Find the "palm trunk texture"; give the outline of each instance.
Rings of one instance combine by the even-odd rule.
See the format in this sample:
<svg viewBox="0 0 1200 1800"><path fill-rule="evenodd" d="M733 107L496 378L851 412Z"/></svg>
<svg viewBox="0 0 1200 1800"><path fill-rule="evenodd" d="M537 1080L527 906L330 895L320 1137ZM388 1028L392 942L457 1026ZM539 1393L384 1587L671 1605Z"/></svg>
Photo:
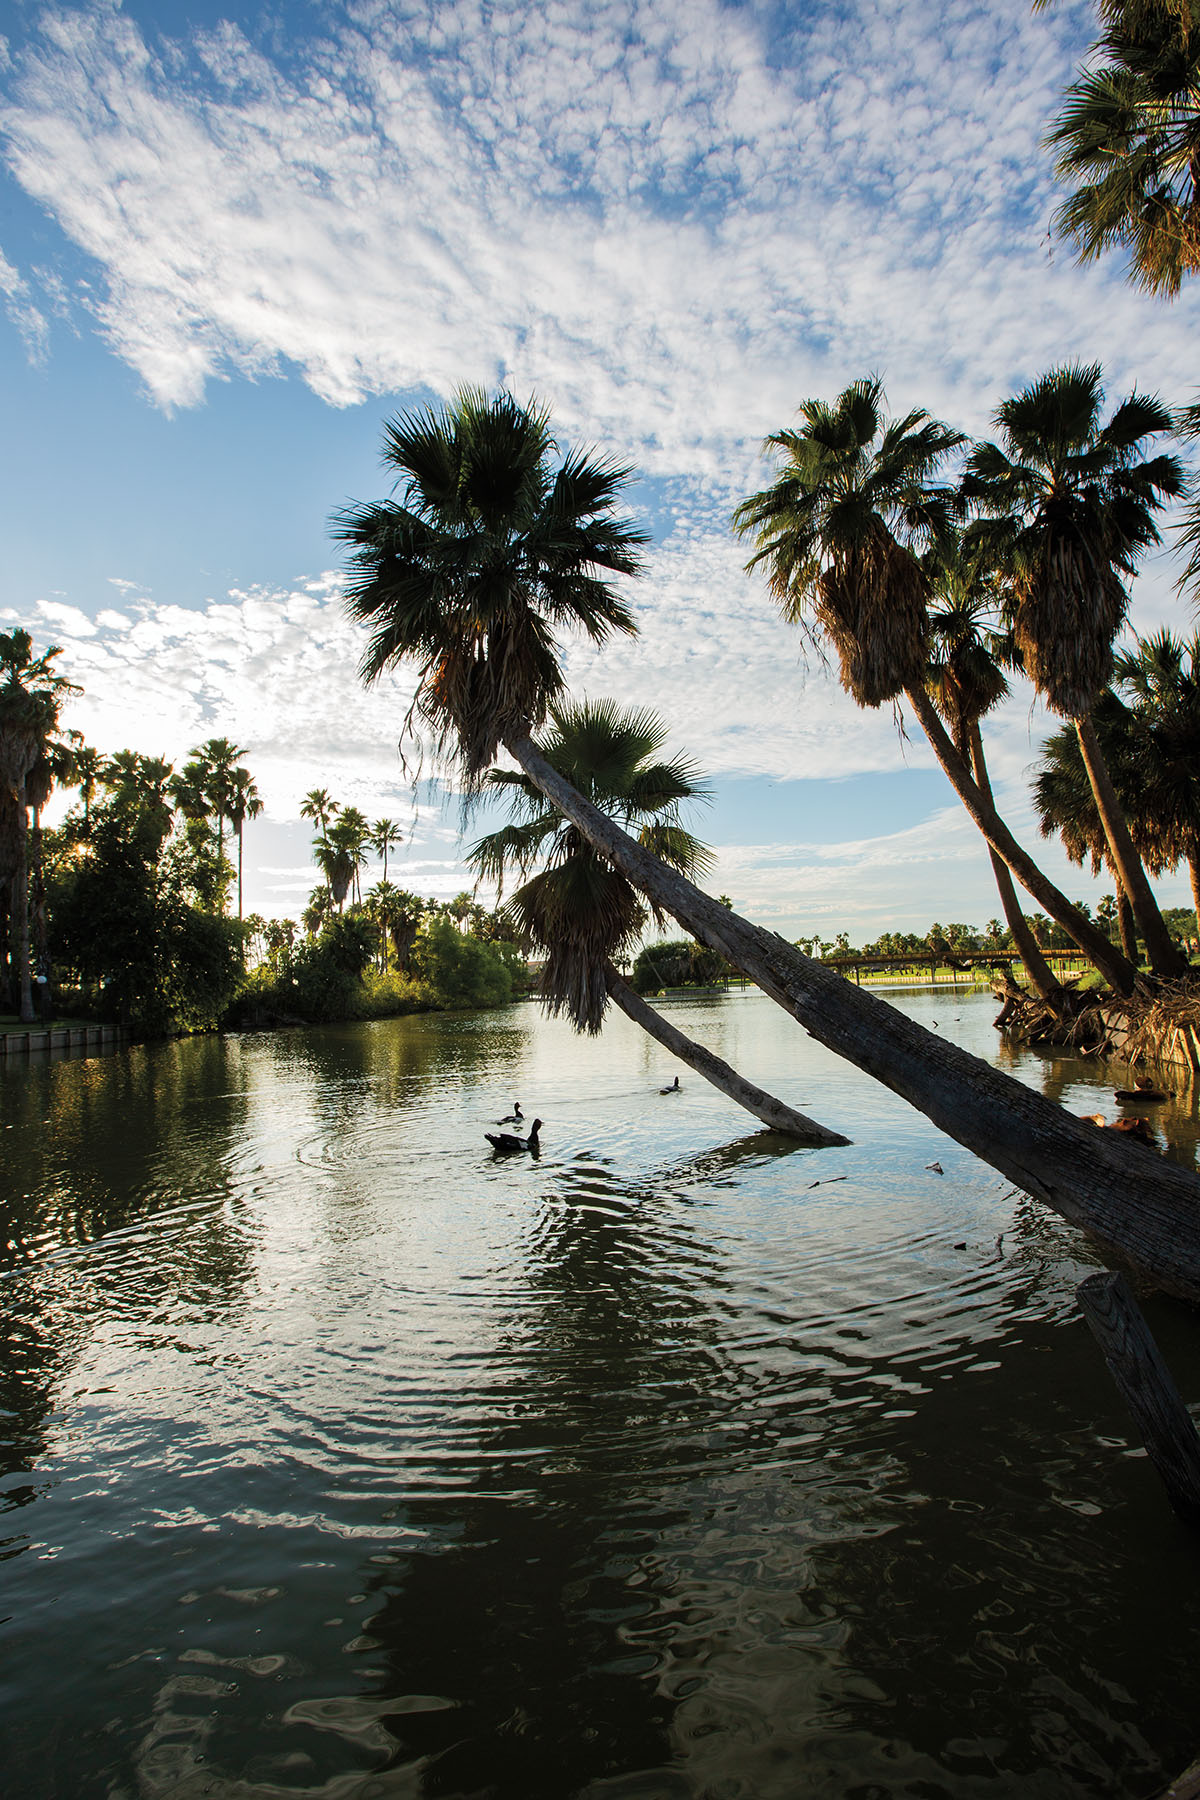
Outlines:
<svg viewBox="0 0 1200 1800"><path fill-rule="evenodd" d="M1123 951L1128 959L1136 965L1139 955L1133 910L1119 876L1114 873L1115 896L1119 934Z"/></svg>
<svg viewBox="0 0 1200 1800"><path fill-rule="evenodd" d="M904 690L946 775L973 822L1034 899L1067 932L1117 994L1128 996L1136 984L1137 972L1100 929L1089 921L1043 873L1030 855L1015 840L988 797L982 793L946 731L927 693L915 684Z"/></svg>
<svg viewBox="0 0 1200 1800"><path fill-rule="evenodd" d="M610 999L631 1019L673 1055L772 1130L790 1135L803 1143L819 1147L846 1145L850 1140L799 1113L744 1078L719 1057L678 1030L628 984L611 963L605 966L605 984Z"/></svg>
<svg viewBox="0 0 1200 1800"><path fill-rule="evenodd" d="M1061 986L1045 958L1021 909L1010 870L996 850L989 843L988 852L1002 908L1031 985L1041 998L1052 1004L1061 992ZM977 786L988 802L994 804L978 721L971 727L970 748L971 765Z"/></svg>
<svg viewBox="0 0 1200 1800"><path fill-rule="evenodd" d="M697 938L738 967L821 1043L896 1093L1015 1184L1137 1266L1164 1289L1200 1301L1200 1177L1117 1134L1076 1119L1032 1089L921 1027L884 1002L803 955L778 935L748 922L664 865L573 789L546 760L528 734L512 731L505 746L541 792L617 869Z"/></svg>
<svg viewBox="0 0 1200 1800"><path fill-rule="evenodd" d="M1084 715L1073 720L1082 757L1115 869L1129 897L1152 971L1162 977L1182 974L1185 965L1170 936L1153 895L1144 867L1135 849L1102 752L1092 716Z"/></svg>

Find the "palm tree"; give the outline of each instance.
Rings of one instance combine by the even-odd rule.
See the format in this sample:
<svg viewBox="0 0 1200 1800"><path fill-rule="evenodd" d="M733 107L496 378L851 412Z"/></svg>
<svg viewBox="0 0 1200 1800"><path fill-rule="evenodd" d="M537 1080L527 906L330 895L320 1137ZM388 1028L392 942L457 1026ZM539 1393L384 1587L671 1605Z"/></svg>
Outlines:
<svg viewBox="0 0 1200 1800"><path fill-rule="evenodd" d="M842 684L859 705L873 707L906 696L955 791L984 837L1032 895L1069 933L1120 993L1131 991L1136 975L1102 932L1090 925L1014 839L948 734L928 689L930 573L917 554L923 542L945 546L952 537L958 498L932 481L938 462L963 440L919 410L892 422L882 416L882 385L874 378L853 383L832 405L808 399L799 408L803 428L769 437L763 447L777 458L776 480L736 509L735 528L758 543L748 568L765 565L771 591L788 619L814 637L823 630L837 649Z"/></svg>
<svg viewBox="0 0 1200 1800"><path fill-rule="evenodd" d="M361 668L369 682L403 656L416 657L420 675L408 723L428 725L438 746L449 750L468 784L477 786L509 735L538 727L564 684L553 633L564 628L581 629L596 642L635 628L631 613L606 576L635 574L646 534L612 518L612 504L631 472L610 462L575 453L553 467L555 445L545 410L465 387L441 416L427 410L399 417L385 428L384 458L405 484L403 500L349 509L337 516L337 535L353 547L353 577L346 596L351 615L373 632Z"/></svg>
<svg viewBox="0 0 1200 1800"><path fill-rule="evenodd" d="M1194 904L1200 910L1200 632L1185 642L1165 629L1147 639L1135 638L1133 647L1115 655L1113 687L1128 705L1130 751L1133 764L1133 787L1127 807L1139 850L1152 869L1169 868L1183 860L1188 865Z"/></svg>
<svg viewBox="0 0 1200 1800"><path fill-rule="evenodd" d="M540 991L549 1014L566 1014L579 1032L599 1033L609 999L667 1049L766 1124L812 1144L829 1145L847 1141L764 1092L670 1024L625 981L616 966L641 935L649 914L661 928L663 913L644 903L632 884L559 813L525 774L492 770L489 782L508 794L513 824L478 841L467 857L481 878L494 880L500 890L513 867L525 874L537 863L543 866L512 895L505 910L518 938L546 953ZM666 864L689 874L712 866L712 856L680 822L680 807L705 793L690 762L656 760L668 734L655 715L600 701L550 706L550 733L539 743L543 756L582 794L616 818Z"/></svg>
<svg viewBox="0 0 1200 1800"><path fill-rule="evenodd" d="M236 765L243 750L225 737L207 739L194 754L203 771L202 780L211 808L211 816L216 819L218 865L224 860L224 825L231 815Z"/></svg>
<svg viewBox="0 0 1200 1800"><path fill-rule="evenodd" d="M1057 229L1076 243L1081 261L1090 261L1117 245L1130 251L1130 280L1150 291L1175 297L1184 278L1200 269L1200 20L1193 0L1101 0L1102 36L1091 48L1103 58L1067 89L1067 103L1045 142L1058 153L1054 172L1075 189L1054 217Z"/></svg>
<svg viewBox="0 0 1200 1800"><path fill-rule="evenodd" d="M1051 710L1074 724L1115 869L1128 895L1155 974L1178 974L1183 962L1166 930L1113 788L1090 711L1112 674L1114 641L1128 608L1124 579L1134 574L1141 551L1160 540L1154 514L1184 490L1183 467L1174 455L1142 456L1147 441L1172 429L1171 415L1156 397L1132 393L1103 424L1102 368L1095 364L1057 367L999 407L994 417L1004 442L975 445L968 462L965 488L987 517L977 529L1003 569L1007 615L1026 671Z"/></svg>
<svg viewBox="0 0 1200 1800"><path fill-rule="evenodd" d="M361 671L369 682L408 658L418 670L409 721L423 720L467 784L478 786L498 744L585 839L653 903L744 972L818 1040L915 1105L945 1131L1066 1217L1097 1232L1175 1291L1200 1296L1200 1248L1194 1224L1200 1183L1192 1172L1144 1153L1067 1115L1062 1108L954 1046L697 889L582 795L542 755L531 734L563 688L553 633L575 619L599 642L613 630L633 630L633 616L607 585L610 573L633 567L641 534L609 516L625 480L622 471L575 456L551 471L552 442L544 414L502 398L489 409L480 397L460 397L440 416L421 413L389 427L389 453L407 482L404 505L379 505L341 515L341 534L355 546L349 610L372 630ZM504 454L514 463L502 480Z"/></svg>
<svg viewBox="0 0 1200 1800"><path fill-rule="evenodd" d="M35 1022L31 983L28 857L28 782L56 726L62 702L70 694L81 691L52 667L62 650L54 645L35 657L31 634L20 626L7 633L0 632L0 794L0 878L11 880L13 943L19 1017L24 1024Z"/></svg>
<svg viewBox="0 0 1200 1800"><path fill-rule="evenodd" d="M349 868L350 884L356 900L360 895L360 875L367 862L367 850L370 840L370 827L364 814L357 808L349 806L343 808L340 815L328 833L328 842L338 856L345 860L338 865Z"/></svg>
<svg viewBox="0 0 1200 1800"><path fill-rule="evenodd" d="M300 817L314 819L320 832L320 838L314 841L313 849L319 864L324 869L323 855L328 859L329 849L329 822L339 810L339 806L324 788L309 790L300 806ZM332 898L332 888L328 890Z"/></svg>
<svg viewBox="0 0 1200 1800"><path fill-rule="evenodd" d="M990 627L998 608L994 574L979 553L968 549L958 534L946 537L928 553L924 563L933 589L934 605L929 616L930 660L925 682L960 757L969 765L980 792L990 799L992 792L982 738L981 719L1009 694L1009 686L998 656L999 645ZM1032 986L1041 997L1053 1004L1062 990L1022 912L1008 865L989 843L989 857L1005 917Z"/></svg>
<svg viewBox="0 0 1200 1800"><path fill-rule="evenodd" d="M105 759L102 752L95 748L81 743L76 749L74 759L74 784L78 789L83 805L83 829L86 836L90 824L91 803L102 780Z"/></svg>
<svg viewBox="0 0 1200 1800"><path fill-rule="evenodd" d="M237 839L238 918L242 919L243 901L243 833L246 820L259 817L265 808L254 781L246 767L239 765L231 771L228 788L227 814Z"/></svg>
<svg viewBox="0 0 1200 1800"><path fill-rule="evenodd" d="M166 758L150 757L131 750L117 751L102 767L101 778L117 805L145 810L156 826L161 843L171 830L172 801L186 817L207 817L205 799L190 775L175 775L173 766Z"/></svg>
<svg viewBox="0 0 1200 1800"><path fill-rule="evenodd" d="M385 885L388 881L388 854L390 849L402 842L402 835L395 821L385 818L374 821L369 841L372 848L383 858L383 871L382 880Z"/></svg>

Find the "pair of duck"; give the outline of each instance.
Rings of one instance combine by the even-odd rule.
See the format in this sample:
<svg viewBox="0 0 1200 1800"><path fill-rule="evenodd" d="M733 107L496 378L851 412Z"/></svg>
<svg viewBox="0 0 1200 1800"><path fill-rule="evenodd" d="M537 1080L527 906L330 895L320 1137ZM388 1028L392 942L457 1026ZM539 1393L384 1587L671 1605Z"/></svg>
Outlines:
<svg viewBox="0 0 1200 1800"><path fill-rule="evenodd" d="M509 1154L527 1151L537 1154L540 1148L538 1135L542 1121L535 1118L530 1127L528 1137L524 1138L512 1133L504 1132L497 1133L485 1132L485 1137L497 1153ZM518 1099L512 1113L499 1120L499 1124L524 1124L524 1116ZM679 1078L677 1074L672 1084L659 1090L662 1096L681 1091Z"/></svg>
<svg viewBox="0 0 1200 1800"><path fill-rule="evenodd" d="M528 1136L524 1138L509 1132L493 1133L487 1131L484 1135L497 1153L507 1154L530 1151L536 1156L540 1148L538 1136L542 1121L535 1118L530 1126ZM500 1120L499 1124L524 1124L524 1117L519 1100L514 1103L514 1112Z"/></svg>

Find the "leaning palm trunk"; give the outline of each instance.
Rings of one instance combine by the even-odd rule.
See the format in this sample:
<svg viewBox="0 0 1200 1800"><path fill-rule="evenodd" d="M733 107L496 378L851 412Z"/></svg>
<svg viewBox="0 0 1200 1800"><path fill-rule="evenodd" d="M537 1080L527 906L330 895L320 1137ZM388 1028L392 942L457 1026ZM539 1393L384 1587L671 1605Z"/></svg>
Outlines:
<svg viewBox="0 0 1200 1800"><path fill-rule="evenodd" d="M955 747L924 688L915 683L904 690L944 771L968 813L991 847L998 853L1026 889L1052 919L1060 924L1118 994L1126 996L1132 993L1137 977L1137 969L1122 956L1103 932L1082 914L1043 873L1030 855L1015 840L988 797L980 789Z"/></svg>
<svg viewBox="0 0 1200 1800"><path fill-rule="evenodd" d="M1118 875L1114 874L1115 896L1118 930L1123 951L1127 958L1136 966L1139 956L1134 915L1127 895Z"/></svg>
<svg viewBox="0 0 1200 1800"><path fill-rule="evenodd" d="M1193 851L1186 859L1188 866L1192 894L1197 923L1197 929L1200 933L1200 855Z"/></svg>
<svg viewBox="0 0 1200 1800"><path fill-rule="evenodd" d="M1129 898L1153 973L1164 977L1180 974L1186 965L1172 940L1153 895L1145 870L1135 849L1102 752L1091 712L1073 718L1082 758L1107 841L1114 869Z"/></svg>
<svg viewBox="0 0 1200 1800"><path fill-rule="evenodd" d="M796 1111L747 1080L715 1054L686 1036L654 1009L625 981L611 963L605 963L604 973L607 995L633 1021L676 1057L768 1127L812 1146L823 1147L848 1144L848 1139Z"/></svg>
<svg viewBox="0 0 1200 1800"><path fill-rule="evenodd" d="M743 919L660 862L572 788L541 754L528 732L508 731L504 745L538 788L604 857L698 939L733 962L819 1041L895 1092L1018 1186L1137 1265L1161 1286L1187 1298L1200 1299L1200 1179L1192 1172L1146 1153L1144 1147L1073 1118L1043 1096L922 1028L887 1004L803 955L782 938Z"/></svg>
<svg viewBox="0 0 1200 1800"><path fill-rule="evenodd" d="M989 842L988 851L1004 915L1031 984L1039 997L1053 1005L1061 993L1061 986L1045 958L1021 909L1010 870L995 848ZM992 804L993 797L984 754L979 724L977 720L971 725L970 738L971 764L977 786L987 801Z"/></svg>

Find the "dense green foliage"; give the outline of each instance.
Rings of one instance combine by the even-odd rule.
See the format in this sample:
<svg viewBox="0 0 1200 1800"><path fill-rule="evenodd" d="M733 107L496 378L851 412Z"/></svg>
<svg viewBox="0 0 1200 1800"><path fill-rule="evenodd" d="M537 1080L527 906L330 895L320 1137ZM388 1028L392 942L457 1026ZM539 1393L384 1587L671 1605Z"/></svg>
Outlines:
<svg viewBox="0 0 1200 1800"><path fill-rule="evenodd" d="M197 905L191 851L185 836L172 837L149 807L113 801L92 811L86 845L72 847L68 833L47 879L50 949L61 978L76 984L78 1003L92 1016L116 1020L142 1034L202 1030L215 1026L233 998L242 976L241 933L237 923Z"/></svg>

